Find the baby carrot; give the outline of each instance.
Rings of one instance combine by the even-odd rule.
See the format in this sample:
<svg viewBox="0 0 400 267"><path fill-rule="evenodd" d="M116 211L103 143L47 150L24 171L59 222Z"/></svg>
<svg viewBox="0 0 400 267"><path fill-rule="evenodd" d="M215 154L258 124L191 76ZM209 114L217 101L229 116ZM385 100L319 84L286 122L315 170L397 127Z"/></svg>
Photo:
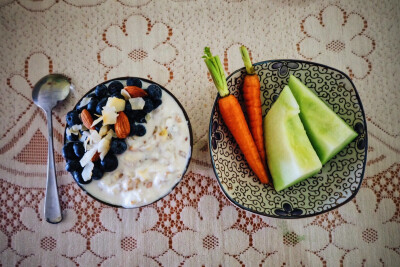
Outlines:
<svg viewBox="0 0 400 267"><path fill-rule="evenodd" d="M234 96L229 94L223 68L218 56L212 56L210 49L207 46L204 51L205 55L203 57L210 73L213 79L214 83L218 90L220 97L218 101L219 110L224 122L234 137L246 159L246 160L250 167L262 183L268 183L269 181L265 167L260 157L255 143L251 134L240 105L238 101Z"/></svg>
<svg viewBox="0 0 400 267"><path fill-rule="evenodd" d="M247 74L244 79L243 86L243 95L245 102L246 109L248 117L250 130L257 147L258 152L264 165L266 165L266 155L263 136L262 118L262 114L260 94L260 82L258 77L250 60L248 52L245 46L241 46L240 50L246 69Z"/></svg>

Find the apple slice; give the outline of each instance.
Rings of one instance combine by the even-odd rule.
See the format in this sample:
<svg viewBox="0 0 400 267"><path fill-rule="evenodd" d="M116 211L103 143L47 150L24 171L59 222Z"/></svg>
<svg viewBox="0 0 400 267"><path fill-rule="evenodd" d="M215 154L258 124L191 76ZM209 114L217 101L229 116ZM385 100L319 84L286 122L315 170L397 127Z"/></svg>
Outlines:
<svg viewBox="0 0 400 267"><path fill-rule="evenodd" d="M317 173L322 167L321 163L308 138L305 130L299 117L300 109L289 87L286 85L280 95L267 114L263 121L264 133L268 166L271 174L276 191L280 191L297 183Z"/></svg>
<svg viewBox="0 0 400 267"><path fill-rule="evenodd" d="M353 140L358 134L348 125L313 92L308 88L297 78L292 75L289 78L289 86L300 108L300 118L303 124L309 138L320 159L323 165L333 157Z"/></svg>

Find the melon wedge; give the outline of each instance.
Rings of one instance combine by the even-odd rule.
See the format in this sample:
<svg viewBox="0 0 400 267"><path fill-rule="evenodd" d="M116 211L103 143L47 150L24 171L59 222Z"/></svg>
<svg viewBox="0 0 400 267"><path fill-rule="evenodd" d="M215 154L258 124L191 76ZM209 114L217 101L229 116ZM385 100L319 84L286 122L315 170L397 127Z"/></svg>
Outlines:
<svg viewBox="0 0 400 267"><path fill-rule="evenodd" d="M289 86L300 108L300 118L303 124L309 138L323 165L333 157L353 140L358 134L348 125L314 93L308 88L297 78L292 75L289 78Z"/></svg>
<svg viewBox="0 0 400 267"><path fill-rule="evenodd" d="M264 135L268 165L272 178L275 190L280 191L297 183L317 173L322 167L321 163L308 138L299 116L300 111L299 106L289 87L286 85L280 95L267 114L263 121Z"/></svg>

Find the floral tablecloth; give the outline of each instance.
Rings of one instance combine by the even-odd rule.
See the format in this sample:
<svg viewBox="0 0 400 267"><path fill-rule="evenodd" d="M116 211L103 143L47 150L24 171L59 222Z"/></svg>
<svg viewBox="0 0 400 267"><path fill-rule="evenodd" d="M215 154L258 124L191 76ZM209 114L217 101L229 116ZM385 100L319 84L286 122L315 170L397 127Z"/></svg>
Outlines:
<svg viewBox="0 0 400 267"><path fill-rule="evenodd" d="M230 266L400 266L400 91L398 87L400 83L400 2L396 0L342 1L285 0L281 1L221 0L211 1L185 0L0 0L0 219L0 263L7 266ZM338 68L348 74L356 85L365 109L368 126L369 147L365 174L361 189L353 200L336 210L314 217L298 220L281 220L264 217L241 210L230 203L221 191L212 170L208 148L208 123L216 92L201 57L204 46L210 46L213 52L220 55L227 74L243 66L238 48L242 43L248 47L254 62L270 59L289 58L314 61ZM130 210L111 208L99 203L83 193L66 171L61 152L66 113L86 91L104 80L127 75L143 77L159 82L175 94L187 111L193 127L194 150L190 168L183 180L167 198L144 208ZM61 73L71 78L76 88L64 103L55 109L53 118L56 166L64 220L55 226L42 220L47 154L46 118L31 100L32 86L47 73Z"/></svg>

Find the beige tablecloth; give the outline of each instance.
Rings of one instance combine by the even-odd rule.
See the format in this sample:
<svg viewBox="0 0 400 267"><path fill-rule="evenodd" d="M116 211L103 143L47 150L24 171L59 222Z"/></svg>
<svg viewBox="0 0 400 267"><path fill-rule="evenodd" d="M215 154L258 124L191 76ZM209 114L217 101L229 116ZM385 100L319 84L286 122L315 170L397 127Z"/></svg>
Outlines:
<svg viewBox="0 0 400 267"><path fill-rule="evenodd" d="M400 62L400 4L398 0L345 1L285 0L281 1L221 0L210 1L192 0L0 0L0 260L2 266L96 266L260 266L400 266L400 187ZM310 60L338 68L350 76L358 89L367 116L369 144L365 176L360 190L354 200L336 210L314 217L298 220L279 220L260 216L241 210L230 203L220 190L211 166L208 148L208 130L209 118L216 92L201 58L204 46L210 46L213 52L220 55L228 74L243 66L238 49L242 43L248 47L254 62L270 59L287 58ZM66 171L61 153L65 115L85 92L104 80L127 75L148 78L162 84L175 94L188 113L193 127L194 151L190 168L180 185L166 198L145 208L130 210L111 208L96 201L84 194ZM54 110L54 142L59 188L64 216L62 223L53 226L43 221L43 206L47 152L46 121L44 113L31 102L31 89L40 77L52 72L64 74L71 78L75 88L68 100Z"/></svg>

